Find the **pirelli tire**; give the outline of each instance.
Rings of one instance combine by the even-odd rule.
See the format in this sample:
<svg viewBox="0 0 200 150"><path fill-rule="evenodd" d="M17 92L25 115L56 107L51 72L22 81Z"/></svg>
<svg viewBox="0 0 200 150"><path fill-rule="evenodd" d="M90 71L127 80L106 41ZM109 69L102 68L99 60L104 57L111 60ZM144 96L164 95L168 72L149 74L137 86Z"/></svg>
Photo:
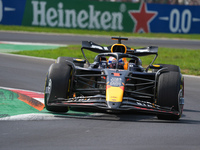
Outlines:
<svg viewBox="0 0 200 150"><path fill-rule="evenodd" d="M84 63L79 62L81 63L77 62L73 62L74 59L78 59L79 58L67 57L58 57L56 63L57 63L65 64L67 59L69 61L70 61L76 65L74 66L84 67Z"/></svg>
<svg viewBox="0 0 200 150"><path fill-rule="evenodd" d="M48 111L59 112L66 112L70 109L68 107L64 106L58 106L50 105L54 103L53 101L57 98L66 98L69 96L71 77L71 72L72 70L70 66L60 63L55 63L50 66L50 67L46 77L45 90L45 96L44 98L45 106Z"/></svg>
<svg viewBox="0 0 200 150"><path fill-rule="evenodd" d="M184 80L180 72L175 71L171 71L169 72L163 73L159 76L157 88L157 104L162 107L166 107L171 108L172 111L177 111L177 115L171 115L157 114L158 119L171 120L177 120L181 117L183 106L183 102L184 84Z"/></svg>

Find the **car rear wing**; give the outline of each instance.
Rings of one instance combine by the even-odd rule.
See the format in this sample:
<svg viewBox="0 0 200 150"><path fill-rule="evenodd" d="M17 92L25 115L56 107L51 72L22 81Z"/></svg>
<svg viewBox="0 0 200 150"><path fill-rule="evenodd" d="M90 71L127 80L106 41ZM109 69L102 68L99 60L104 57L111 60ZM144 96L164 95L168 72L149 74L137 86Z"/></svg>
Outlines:
<svg viewBox="0 0 200 150"><path fill-rule="evenodd" d="M111 46L105 47L102 46L97 44L90 41L82 41L82 47L81 49L82 53L88 64L90 67L90 64L84 53L83 49L85 49L98 53L109 53L113 52L112 46L113 47L115 45L119 46L122 45L124 47L126 47L126 53L132 55L136 56L140 56L155 55L154 59L153 60L150 64L146 69L147 72L148 70L152 64L153 64L156 59L158 55L158 47L156 46L150 46L142 48L134 49L133 49L122 44L115 44Z"/></svg>
<svg viewBox="0 0 200 150"><path fill-rule="evenodd" d="M158 54L158 47L156 46L150 46L142 48L131 50L132 49L127 49L127 53L130 54L132 54L138 56L154 55L156 55Z"/></svg>
<svg viewBox="0 0 200 150"><path fill-rule="evenodd" d="M150 46L142 48L137 49L133 49L129 47L126 46L127 50L127 52L125 53L130 54L137 56L143 56L155 54L156 56L158 52L158 47L156 46ZM111 51L111 47L113 46L104 47L95 43L91 41L82 41L82 48L81 48L82 50L85 49L98 53L110 53Z"/></svg>
<svg viewBox="0 0 200 150"><path fill-rule="evenodd" d="M111 52L110 48L108 47L104 47L95 43L91 41L82 41L82 48L80 49L85 49L98 53L106 53Z"/></svg>

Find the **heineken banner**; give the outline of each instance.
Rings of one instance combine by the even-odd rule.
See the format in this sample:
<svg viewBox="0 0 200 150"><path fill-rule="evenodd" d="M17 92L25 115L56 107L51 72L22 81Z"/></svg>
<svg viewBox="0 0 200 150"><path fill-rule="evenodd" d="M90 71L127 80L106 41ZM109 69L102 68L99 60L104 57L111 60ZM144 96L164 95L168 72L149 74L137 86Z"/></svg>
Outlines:
<svg viewBox="0 0 200 150"><path fill-rule="evenodd" d="M103 2L84 0L15 0L0 0L0 24L9 25L18 25L29 26L46 27L67 28L82 29L101 30L112 31L135 32L141 33L143 32L147 33L151 32L156 33L162 32L163 33L200 33L200 6L171 5L152 4L142 3L133 3L111 2Z"/></svg>

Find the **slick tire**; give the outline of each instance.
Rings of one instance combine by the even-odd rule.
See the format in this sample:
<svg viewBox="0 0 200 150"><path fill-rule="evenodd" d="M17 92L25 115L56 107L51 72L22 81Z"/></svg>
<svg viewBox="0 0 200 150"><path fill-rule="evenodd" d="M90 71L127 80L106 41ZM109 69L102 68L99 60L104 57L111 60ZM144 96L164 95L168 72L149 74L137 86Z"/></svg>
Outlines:
<svg viewBox="0 0 200 150"><path fill-rule="evenodd" d="M44 102L45 100L45 106L48 111L59 112L66 112L70 109L68 107L64 106L56 106L50 105L54 103L53 101L57 98L67 98L69 95L69 93L68 93L70 89L71 71L72 70L70 66L61 64L53 63L50 67L46 77L45 90L45 97Z"/></svg>
<svg viewBox="0 0 200 150"><path fill-rule="evenodd" d="M157 114L158 119L171 120L178 120L180 117L182 113L182 109L181 109L179 101L180 96L181 78L181 74L178 72L172 72L173 71L165 73L164 73L159 76L158 83L157 100L157 104L161 106L162 107L169 107L173 109L175 111L179 112L179 115L167 115Z"/></svg>
<svg viewBox="0 0 200 150"><path fill-rule="evenodd" d="M78 58L68 57L58 57L56 62L61 64L65 64L66 60L70 61L74 63L76 65L74 66L84 67L84 63L73 62L73 60L73 59L77 59Z"/></svg>

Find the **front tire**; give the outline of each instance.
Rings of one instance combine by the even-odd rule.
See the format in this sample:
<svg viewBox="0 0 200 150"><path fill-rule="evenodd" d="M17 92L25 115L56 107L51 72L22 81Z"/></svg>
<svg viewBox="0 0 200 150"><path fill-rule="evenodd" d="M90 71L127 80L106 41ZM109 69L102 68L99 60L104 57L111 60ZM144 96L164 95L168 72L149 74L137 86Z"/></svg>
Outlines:
<svg viewBox="0 0 200 150"><path fill-rule="evenodd" d="M72 71L71 67L67 65L59 64L56 63L51 65L48 72L46 77L45 90L45 95L44 99L45 103L45 106L48 111L59 112L66 112L70 109L68 107L64 106L54 106L50 104L52 103L53 105L53 101L57 98L68 98L69 94L71 78L71 71Z"/></svg>
<svg viewBox="0 0 200 150"><path fill-rule="evenodd" d="M178 115L169 115L157 114L158 119L174 120L178 120L181 117L183 105L182 101L183 95L183 82L184 82L182 77L180 73L179 72L175 72L171 71L170 72L164 73L159 76L158 83L157 100L157 104L161 106L162 107L167 107L172 108L172 110L176 111L180 114Z"/></svg>

